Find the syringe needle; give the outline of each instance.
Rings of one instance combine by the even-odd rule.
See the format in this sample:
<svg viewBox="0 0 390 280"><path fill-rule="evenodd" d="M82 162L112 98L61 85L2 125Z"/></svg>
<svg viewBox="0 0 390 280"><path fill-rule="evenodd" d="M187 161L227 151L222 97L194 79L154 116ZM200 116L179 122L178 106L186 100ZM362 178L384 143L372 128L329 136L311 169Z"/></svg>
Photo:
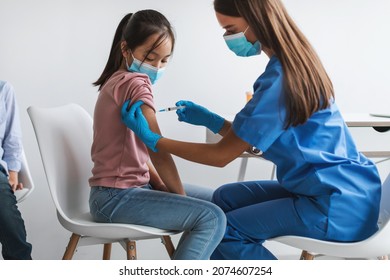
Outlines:
<svg viewBox="0 0 390 280"><path fill-rule="evenodd" d="M184 106L176 106L174 107L170 107L158 110L160 111L158 112L166 112L173 111L186 107Z"/></svg>

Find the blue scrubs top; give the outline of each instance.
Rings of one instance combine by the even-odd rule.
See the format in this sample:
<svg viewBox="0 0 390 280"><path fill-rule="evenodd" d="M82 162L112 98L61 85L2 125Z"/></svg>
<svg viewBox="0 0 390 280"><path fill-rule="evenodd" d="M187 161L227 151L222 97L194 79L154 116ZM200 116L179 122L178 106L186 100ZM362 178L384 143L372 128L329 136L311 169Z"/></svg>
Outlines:
<svg viewBox="0 0 390 280"><path fill-rule="evenodd" d="M286 110L283 86L283 69L279 60L274 55L267 66L265 71L257 80L254 85L254 94L251 100L236 116L233 122L232 127L236 135L251 145L263 151L263 157L275 163L277 167L277 178L281 185L290 192L294 194L294 201L297 212L305 223L309 225L313 219L322 219L326 225L328 239L343 241L361 240L373 234L377 229L381 190L381 182L376 166L368 159L358 151L350 133L334 101L329 108L314 113L305 124L284 129ZM308 210L313 208L313 204L319 209L318 213Z"/></svg>

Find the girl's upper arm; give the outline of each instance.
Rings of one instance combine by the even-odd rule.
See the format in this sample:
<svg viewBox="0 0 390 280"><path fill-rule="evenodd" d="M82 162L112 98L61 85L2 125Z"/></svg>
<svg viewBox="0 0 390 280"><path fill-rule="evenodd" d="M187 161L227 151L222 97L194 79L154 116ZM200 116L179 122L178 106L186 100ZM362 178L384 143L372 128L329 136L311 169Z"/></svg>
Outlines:
<svg viewBox="0 0 390 280"><path fill-rule="evenodd" d="M149 126L152 131L156 133L161 134L157 121L154 109L153 109L149 106L145 104L144 103L141 107L142 112L144 116L148 122Z"/></svg>

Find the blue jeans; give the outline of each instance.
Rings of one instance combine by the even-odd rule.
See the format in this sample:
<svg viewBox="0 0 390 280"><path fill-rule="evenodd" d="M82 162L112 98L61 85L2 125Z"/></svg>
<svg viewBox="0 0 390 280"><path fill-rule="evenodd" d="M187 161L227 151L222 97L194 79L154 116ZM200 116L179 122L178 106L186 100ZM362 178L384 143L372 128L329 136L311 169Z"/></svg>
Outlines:
<svg viewBox="0 0 390 280"><path fill-rule="evenodd" d="M234 260L239 259L252 260L261 259L272 260L277 258L272 253L263 246L264 241L273 237L285 235L296 235L326 240L327 217L313 205L305 214L305 223L296 211L294 201L297 198L292 194L284 189L277 181L253 181L251 182L241 182L225 185L217 189L214 193L213 198L213 202L220 207L226 213L227 221L227 229L225 235L213 254L210 259L227 259Z"/></svg>
<svg viewBox="0 0 390 280"><path fill-rule="evenodd" d="M27 260L31 259L31 254L32 248L31 244L26 241L26 232L23 219L22 219L20 211L18 210L16 198L12 190L4 169L0 164L0 242L2 245L2 255L5 260Z"/></svg>
<svg viewBox="0 0 390 280"><path fill-rule="evenodd" d="M139 188L122 189L102 187L92 187L89 200L90 212L96 222L137 224L170 230L184 231L176 249L173 259L178 260L205 260L210 258L210 256L223 237L226 227L226 219L225 215L221 209L209 201L212 195L212 191L208 192L190 185L185 186L187 196L153 190L150 185Z"/></svg>

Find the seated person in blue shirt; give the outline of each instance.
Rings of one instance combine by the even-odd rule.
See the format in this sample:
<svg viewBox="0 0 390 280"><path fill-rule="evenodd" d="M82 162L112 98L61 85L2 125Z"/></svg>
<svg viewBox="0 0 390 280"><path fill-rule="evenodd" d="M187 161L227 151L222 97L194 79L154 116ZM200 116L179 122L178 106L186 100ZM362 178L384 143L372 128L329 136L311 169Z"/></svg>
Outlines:
<svg viewBox="0 0 390 280"><path fill-rule="evenodd" d="M277 167L277 181L256 181L227 184L214 191L213 201L225 211L227 219L227 227L224 238L212 255L211 259L276 259L274 255L263 246L264 241L277 236L294 235L332 241L350 242L364 240L376 232L381 192L381 182L376 166L358 151L350 133L335 102L333 86L320 60L312 47L288 14L280 0L213 0L218 22L226 32L224 36L228 47L238 56L253 56L262 52L270 58L265 70L254 83L254 96L237 115L232 123L205 108L188 101L180 101L176 104L186 107L177 111L180 120L195 125L202 125L224 137L216 144L187 143L166 138L150 130L142 114L141 103L135 103L128 111L124 105L121 119L152 149L170 153L188 160L204 164L223 167L253 147L257 148L265 159L272 161Z"/></svg>
<svg viewBox="0 0 390 280"><path fill-rule="evenodd" d="M0 242L2 246L2 255L5 260L27 260L31 259L31 254L32 246L26 240L26 232L23 220L17 206L16 198L14 192L24 187L18 180L18 173L21 167L21 159L23 148L21 138L21 131L17 105L12 86L8 82L0 81L0 175Z"/></svg>

